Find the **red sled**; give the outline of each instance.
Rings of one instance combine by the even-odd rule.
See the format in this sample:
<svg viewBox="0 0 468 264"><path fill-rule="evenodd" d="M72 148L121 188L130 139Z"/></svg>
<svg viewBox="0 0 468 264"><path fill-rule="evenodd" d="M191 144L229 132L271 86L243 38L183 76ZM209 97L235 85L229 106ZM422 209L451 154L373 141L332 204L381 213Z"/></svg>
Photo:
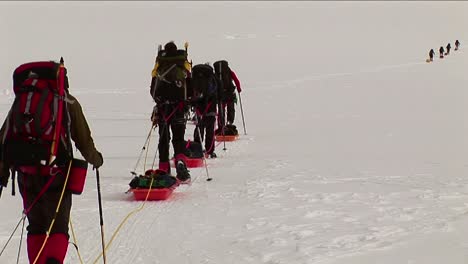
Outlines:
<svg viewBox="0 0 468 264"><path fill-rule="evenodd" d="M190 158L184 155L182 158L187 168L194 168L203 167L204 165L203 158ZM175 168L176 164L176 163L174 159L172 159L172 161L174 165Z"/></svg>
<svg viewBox="0 0 468 264"><path fill-rule="evenodd" d="M226 141L226 142L230 142L234 141L238 139L239 135L215 135L215 141L221 142Z"/></svg>
<svg viewBox="0 0 468 264"><path fill-rule="evenodd" d="M143 201L147 200L150 201L161 200L165 200L169 198L173 192L175 188L176 187L170 187L172 188L150 189L140 189L142 188L131 189L134 195L136 201Z"/></svg>

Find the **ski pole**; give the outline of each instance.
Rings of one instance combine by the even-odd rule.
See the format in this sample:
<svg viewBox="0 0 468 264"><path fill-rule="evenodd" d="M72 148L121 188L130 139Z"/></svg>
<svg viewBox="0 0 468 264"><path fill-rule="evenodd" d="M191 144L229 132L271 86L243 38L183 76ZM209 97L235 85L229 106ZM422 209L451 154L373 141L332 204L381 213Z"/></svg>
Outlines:
<svg viewBox="0 0 468 264"><path fill-rule="evenodd" d="M244 135L247 135L246 130L244 117L243 108L241 97L241 95L239 91L238 90L239 100L240 106L242 119L244 132Z"/></svg>
<svg viewBox="0 0 468 264"><path fill-rule="evenodd" d="M99 212L100 220L101 238L102 248L103 262L106 263L105 243L104 234L104 226L102 204L101 192L100 183L100 179L99 172L98 168L96 168L96 172L97 188L98 196Z"/></svg>
<svg viewBox="0 0 468 264"><path fill-rule="evenodd" d="M23 215L18 223L14 229L10 236L7 240L4 246L0 252L0 256L1 256L11 240L16 232L16 231L20 225L22 221L24 221L26 217L26 215Z"/></svg>
<svg viewBox="0 0 468 264"><path fill-rule="evenodd" d="M155 126L153 124L152 127L151 127L145 142L144 145L141 150L140 154L136 163L133 171L131 171L131 174L135 176L136 176L136 170L139 164L144 150L146 149L150 138L153 130Z"/></svg>
<svg viewBox="0 0 468 264"><path fill-rule="evenodd" d="M18 264L19 262L20 257L21 253L22 243L24 233L25 219L26 218L23 218L23 222L22 226L20 239L18 252L17 257L17 261L16 263Z"/></svg>
<svg viewBox="0 0 468 264"><path fill-rule="evenodd" d="M197 123L196 128L200 141L203 147L203 145L204 141L201 135L201 133L199 125L201 121L199 119L197 115L196 117ZM209 175L209 171L208 169L205 155L202 156L204 163L204 164L206 171L207 178L206 181L211 181L212 179ZM206 153L206 148L205 151ZM214 141L214 138L213 139Z"/></svg>

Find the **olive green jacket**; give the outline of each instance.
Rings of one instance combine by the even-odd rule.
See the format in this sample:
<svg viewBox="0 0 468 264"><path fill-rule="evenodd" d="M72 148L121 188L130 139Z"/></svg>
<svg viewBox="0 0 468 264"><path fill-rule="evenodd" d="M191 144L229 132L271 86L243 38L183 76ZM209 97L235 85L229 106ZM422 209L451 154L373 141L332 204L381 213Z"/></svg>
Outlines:
<svg viewBox="0 0 468 264"><path fill-rule="evenodd" d="M67 94L66 102L68 107L68 111L70 115L71 124L70 127L71 138L75 143L76 148L80 151L85 160L93 165L102 165L102 158L101 154L97 151L92 137L91 132L85 117L81 106L77 99L73 95ZM0 131L0 149L4 149L2 145L5 131L6 123L5 121Z"/></svg>

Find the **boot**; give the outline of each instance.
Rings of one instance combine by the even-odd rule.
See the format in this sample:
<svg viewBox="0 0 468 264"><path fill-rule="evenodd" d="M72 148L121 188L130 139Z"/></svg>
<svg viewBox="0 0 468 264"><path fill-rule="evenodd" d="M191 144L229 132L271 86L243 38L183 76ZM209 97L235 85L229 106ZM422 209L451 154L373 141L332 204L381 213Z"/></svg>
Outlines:
<svg viewBox="0 0 468 264"><path fill-rule="evenodd" d="M59 260L52 258L48 258L45 264L61 264L64 263L59 261Z"/></svg>
<svg viewBox="0 0 468 264"><path fill-rule="evenodd" d="M183 159L183 154L178 154L176 157L176 171L177 173L176 178L182 182L182 183L189 182L191 177L185 163Z"/></svg>
<svg viewBox="0 0 468 264"><path fill-rule="evenodd" d="M217 154L213 151L212 152L206 153L205 157L207 158L211 158L212 159L217 158Z"/></svg>
<svg viewBox="0 0 468 264"><path fill-rule="evenodd" d="M29 261L30 263L34 263L36 257L39 252L46 237L46 235L44 234L28 234L27 237L27 249ZM46 259L45 252L46 248L45 246L43 250L40 255L40 256L37 261L36 264L42 264L46 263Z"/></svg>

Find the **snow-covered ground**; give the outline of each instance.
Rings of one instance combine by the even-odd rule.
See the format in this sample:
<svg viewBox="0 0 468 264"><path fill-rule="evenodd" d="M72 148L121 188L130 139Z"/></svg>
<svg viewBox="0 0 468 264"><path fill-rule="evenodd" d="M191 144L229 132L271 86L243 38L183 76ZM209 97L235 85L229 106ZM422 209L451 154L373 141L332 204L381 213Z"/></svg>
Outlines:
<svg viewBox="0 0 468 264"><path fill-rule="evenodd" d="M12 101L11 74L16 66L27 61L58 59L63 56L70 75L71 91L82 103L98 148L104 153L105 163L101 170L105 237L110 244L107 253L108 263L281 264L404 264L468 263L468 127L467 54L465 50L468 2L325 2L0 2L0 29L3 47L0 51L0 118L4 119ZM168 201L137 203L126 191L138 156L150 128L149 116L153 106L148 90L157 44L190 42L189 53L195 64L227 58L240 78L244 89L242 96L247 132L238 141L217 147L218 159L208 161L209 174L214 180L207 183L205 169L192 169L193 185L179 187ZM100 263L101 241L95 175L90 169L84 194L74 197L72 221L83 263ZM22 215L20 196L11 197L7 188L0 201L0 247L4 245ZM429 49L453 44L456 38L462 43L461 50L430 64L425 62ZM18 230L0 259L0 263L15 263L21 234ZM66 263L80 263L76 250L70 245ZM157 138L155 134L145 168L151 167ZM19 263L28 263L24 242ZM240 109L238 104L236 123L242 133ZM192 137L193 125L187 127L187 138ZM131 216L118 228L130 212Z"/></svg>

